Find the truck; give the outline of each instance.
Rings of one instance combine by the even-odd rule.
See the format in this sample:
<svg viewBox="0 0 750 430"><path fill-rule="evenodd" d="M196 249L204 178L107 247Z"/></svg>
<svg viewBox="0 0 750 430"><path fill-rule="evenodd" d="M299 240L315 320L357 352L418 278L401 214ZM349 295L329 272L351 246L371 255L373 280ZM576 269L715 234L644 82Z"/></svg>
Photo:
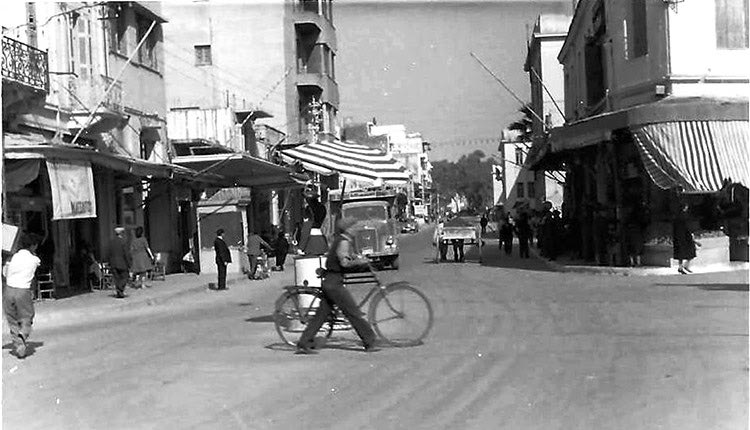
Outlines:
<svg viewBox="0 0 750 430"><path fill-rule="evenodd" d="M346 191L342 194L340 190L331 190L328 195L329 211L329 232L334 232L333 224L339 216L350 217L358 221L349 229L355 240L356 252L367 257L376 268L390 267L394 269L399 269L399 257L398 234L400 227L395 217L396 208L394 206L397 190L389 188L376 188Z"/></svg>

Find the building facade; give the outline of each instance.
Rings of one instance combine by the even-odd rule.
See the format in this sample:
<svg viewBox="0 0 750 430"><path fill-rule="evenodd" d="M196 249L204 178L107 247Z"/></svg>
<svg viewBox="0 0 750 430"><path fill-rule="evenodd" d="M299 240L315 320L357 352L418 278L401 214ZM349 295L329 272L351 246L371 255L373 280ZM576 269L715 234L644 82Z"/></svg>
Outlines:
<svg viewBox="0 0 750 430"><path fill-rule="evenodd" d="M105 259L114 226L123 226L131 230L142 225L153 250L160 253L165 264L174 270L178 269L181 255L189 249L195 217L194 200L199 186L190 172L172 164L166 139L166 107L162 69L162 23L158 3L118 2L100 4L70 3L10 3L3 6L3 161L7 198L4 202L3 221L45 236L40 251L44 270L50 270L58 287L86 287L87 258ZM45 83L45 88L18 91L29 83ZM48 59L48 66L41 68L41 51Z"/></svg>
<svg viewBox="0 0 750 430"><path fill-rule="evenodd" d="M725 192L731 184L748 185L747 163L738 161L747 158L748 132L747 72L750 68L748 52L748 4L742 0L688 1L638 1L585 0L578 2L572 22L558 57L564 68L566 125L552 129L550 137L550 158L564 161L566 169L565 205L570 217L579 221L575 242L582 257L605 264L624 264L627 260L628 226L637 221L647 248L669 242L676 205L690 203L695 230L718 231L727 220L714 210L727 198ZM740 230L726 231L732 241L748 236L746 226ZM669 265L669 258L646 263Z"/></svg>

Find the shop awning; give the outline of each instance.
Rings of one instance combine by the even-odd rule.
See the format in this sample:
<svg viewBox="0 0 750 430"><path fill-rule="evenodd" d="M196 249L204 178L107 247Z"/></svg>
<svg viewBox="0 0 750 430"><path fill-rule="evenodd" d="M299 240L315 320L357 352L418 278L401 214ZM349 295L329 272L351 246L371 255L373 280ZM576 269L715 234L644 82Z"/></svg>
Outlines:
<svg viewBox="0 0 750 430"><path fill-rule="evenodd" d="M551 129L549 138L552 152L557 152L575 149L597 144L603 141L611 140L613 131L642 125L684 121L710 121L714 120L735 121L748 121L748 98L669 97L661 100L616 111L596 115L558 127Z"/></svg>
<svg viewBox="0 0 750 430"><path fill-rule="evenodd" d="M29 135L16 135L8 133L4 137L6 145L4 149L4 158L11 160L52 159L79 161L85 161L117 171L141 177L170 178L180 174L191 175L190 171L184 167L171 164L154 163L149 161L125 157L120 155L96 151L92 148L63 144L54 144L50 142L29 144Z"/></svg>
<svg viewBox="0 0 750 430"><path fill-rule="evenodd" d="M715 121L671 121L632 127L632 133L647 172L656 185L664 189L681 187L684 192L691 193L712 192L720 190L725 179L741 183L746 187L750 186L749 150L748 121Z"/></svg>
<svg viewBox="0 0 750 430"><path fill-rule="evenodd" d="M298 178L299 175L286 168L246 154L238 153L224 153L220 154L182 156L174 157L172 161L176 164L195 170L198 176L205 174L216 174L226 178L229 182L225 186L239 186L261 188L281 188L301 186L307 178Z"/></svg>
<svg viewBox="0 0 750 430"><path fill-rule="evenodd" d="M410 178L409 172L398 161L382 150L351 142L331 139L314 143L306 144L280 151L283 159L286 163L299 163L306 169L320 174L327 175L337 173L346 178L357 181L370 182L377 185L386 184L396 185L406 183Z"/></svg>

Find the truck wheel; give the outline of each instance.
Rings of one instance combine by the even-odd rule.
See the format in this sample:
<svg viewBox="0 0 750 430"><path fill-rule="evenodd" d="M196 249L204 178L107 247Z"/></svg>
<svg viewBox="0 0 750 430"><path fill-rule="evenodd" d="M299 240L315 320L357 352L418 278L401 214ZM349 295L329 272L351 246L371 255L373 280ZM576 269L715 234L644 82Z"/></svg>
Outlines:
<svg viewBox="0 0 750 430"><path fill-rule="evenodd" d="M394 258L391 263L391 267L395 270L397 270L399 269L400 261L399 263L399 258L398 256Z"/></svg>

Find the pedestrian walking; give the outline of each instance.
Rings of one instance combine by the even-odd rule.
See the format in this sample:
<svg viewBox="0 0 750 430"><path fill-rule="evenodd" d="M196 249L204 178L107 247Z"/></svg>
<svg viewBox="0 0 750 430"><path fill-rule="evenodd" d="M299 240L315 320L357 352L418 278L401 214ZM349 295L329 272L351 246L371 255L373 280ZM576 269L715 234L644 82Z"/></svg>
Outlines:
<svg viewBox="0 0 750 430"><path fill-rule="evenodd" d="M487 217L484 213L480 219L480 221L481 231L482 235L486 234L486 230L488 223L489 222Z"/></svg>
<svg viewBox="0 0 750 430"><path fill-rule="evenodd" d="M115 227L115 237L111 240L109 248L108 261L111 268L116 289L116 298L125 298L124 292L129 278L129 273L132 263L130 254L125 237L125 228L121 227Z"/></svg>
<svg viewBox="0 0 750 430"><path fill-rule="evenodd" d="M513 225L510 220L510 218L506 215L503 220L499 231L500 247L504 250L506 255L512 255L513 233Z"/></svg>
<svg viewBox="0 0 750 430"><path fill-rule="evenodd" d="M232 261L230 251L223 237L224 232L224 228L219 228L216 232L216 237L214 242L215 260L218 272L217 290L227 290L226 284L227 267Z"/></svg>
<svg viewBox="0 0 750 430"><path fill-rule="evenodd" d="M641 266L641 259L644 249L643 231L645 227L644 216L644 208L640 205L633 206L625 220L624 227L625 250L627 254L629 265L633 267Z"/></svg>
<svg viewBox="0 0 750 430"><path fill-rule="evenodd" d="M258 258L261 257L263 249L270 250L273 248L257 233L253 231L248 238L246 246L247 248L246 252L248 257L250 267L249 276L250 279L256 279L256 270L258 266Z"/></svg>
<svg viewBox="0 0 750 430"><path fill-rule="evenodd" d="M35 313L31 288L34 281L35 275L41 261L35 253L40 240L39 236L32 233L27 233L21 236L20 248L11 258L3 270L5 278L3 293L3 308L10 332L14 347L14 353L17 358L24 358L27 353L27 342L30 336Z"/></svg>
<svg viewBox="0 0 750 430"><path fill-rule="evenodd" d="M369 261L366 257L355 255L354 239L348 230L357 221L353 218L341 218L336 223L335 230L335 237L327 255L325 268L326 272L322 281L323 298L313 318L307 325L301 336L297 345L297 353L304 354L314 354L314 336L329 317L334 304L341 310L352 325L363 343L365 351L371 352L379 350L376 344L376 335L349 291L344 286L344 273L360 272L369 267Z"/></svg>
<svg viewBox="0 0 750 430"><path fill-rule="evenodd" d="M289 251L290 245L283 231L279 231L278 235L273 245L274 250L275 254L275 266L277 270L282 271L284 270L285 261L287 257Z"/></svg>
<svg viewBox="0 0 750 430"><path fill-rule="evenodd" d="M451 241L453 248L453 257L455 262L464 262L464 239L452 239Z"/></svg>
<svg viewBox="0 0 750 430"><path fill-rule="evenodd" d="M439 257L439 261L447 261L447 252L448 248L447 244L442 238L444 226L444 222L442 218L439 218L434 232L433 239L433 244L438 247Z"/></svg>
<svg viewBox="0 0 750 430"><path fill-rule="evenodd" d="M545 236L546 256L554 262L559 254L561 242L564 236L564 229L559 210L553 210L545 224Z"/></svg>
<svg viewBox="0 0 750 430"><path fill-rule="evenodd" d="M153 270L153 264L155 259L152 251L149 246L147 239L143 235L144 231L143 227L139 226L135 230L135 237L132 241L130 247L132 266L132 271L134 275L134 287L138 289L144 287L144 279L148 273ZM145 285L146 287L150 287L150 285Z"/></svg>
<svg viewBox="0 0 750 430"><path fill-rule="evenodd" d="M515 233L518 238L519 242L519 254L520 258L529 258L529 243L533 234L530 226L527 213L522 213L519 218L515 225Z"/></svg>
<svg viewBox="0 0 750 430"><path fill-rule="evenodd" d="M689 268L691 260L696 257L696 243L692 232L688 225L688 214L689 206L683 203L673 221L673 235L672 239L673 247L673 256L678 262L678 272L682 274L692 273L692 270Z"/></svg>

